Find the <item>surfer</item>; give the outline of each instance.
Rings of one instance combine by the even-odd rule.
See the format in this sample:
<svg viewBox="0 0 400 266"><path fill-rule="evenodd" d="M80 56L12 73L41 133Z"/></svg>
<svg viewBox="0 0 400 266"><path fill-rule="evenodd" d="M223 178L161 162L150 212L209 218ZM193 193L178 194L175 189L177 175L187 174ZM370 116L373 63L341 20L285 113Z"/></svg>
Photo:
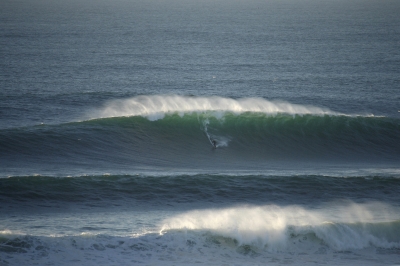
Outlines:
<svg viewBox="0 0 400 266"><path fill-rule="evenodd" d="M217 148L217 143L213 138L211 141L214 148Z"/></svg>

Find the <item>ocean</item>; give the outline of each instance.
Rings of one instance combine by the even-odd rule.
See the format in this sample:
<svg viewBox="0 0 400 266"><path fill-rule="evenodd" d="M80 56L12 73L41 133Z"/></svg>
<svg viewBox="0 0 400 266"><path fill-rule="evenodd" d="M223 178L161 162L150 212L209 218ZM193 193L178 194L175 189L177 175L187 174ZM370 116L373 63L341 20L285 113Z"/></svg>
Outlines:
<svg viewBox="0 0 400 266"><path fill-rule="evenodd" d="M400 265L400 2L395 0L163 0L2 0L0 8L0 265L342 265Z"/></svg>

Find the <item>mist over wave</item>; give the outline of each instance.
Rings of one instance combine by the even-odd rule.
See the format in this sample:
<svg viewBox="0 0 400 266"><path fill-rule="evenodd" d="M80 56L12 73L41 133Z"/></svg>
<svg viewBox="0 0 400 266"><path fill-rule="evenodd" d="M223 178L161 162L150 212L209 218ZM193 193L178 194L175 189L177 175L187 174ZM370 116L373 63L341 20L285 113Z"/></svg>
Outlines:
<svg viewBox="0 0 400 266"><path fill-rule="evenodd" d="M217 117L221 115L219 112L229 112L239 114L246 112L254 112L268 114L277 114L281 113L290 114L336 115L339 114L326 108L293 104L282 101L269 101L262 98L249 98L233 99L216 96L202 97L171 95L144 95L127 99L115 100L108 103L101 109L94 112L89 116L97 118L128 116L144 116L151 120L162 119L167 113L177 113L181 115L185 113L200 112L213 112Z"/></svg>

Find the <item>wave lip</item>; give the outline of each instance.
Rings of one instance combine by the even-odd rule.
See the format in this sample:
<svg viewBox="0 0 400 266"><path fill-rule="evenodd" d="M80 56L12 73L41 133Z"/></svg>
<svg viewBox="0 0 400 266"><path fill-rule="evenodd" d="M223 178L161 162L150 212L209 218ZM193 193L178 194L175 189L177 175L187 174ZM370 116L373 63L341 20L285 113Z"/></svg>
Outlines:
<svg viewBox="0 0 400 266"><path fill-rule="evenodd" d="M115 100L108 103L101 109L92 114L92 118L100 118L130 116L141 116L146 117L150 120L155 120L162 119L166 113L177 113L181 115L185 113L212 111L210 112L229 112L239 114L246 112L264 113L273 115L280 113L306 115L304 114L323 115L338 115L339 113L334 112L326 108L293 104L282 101L269 101L262 98L249 98L233 99L216 96L204 97L183 96L175 95L144 95L127 99Z"/></svg>

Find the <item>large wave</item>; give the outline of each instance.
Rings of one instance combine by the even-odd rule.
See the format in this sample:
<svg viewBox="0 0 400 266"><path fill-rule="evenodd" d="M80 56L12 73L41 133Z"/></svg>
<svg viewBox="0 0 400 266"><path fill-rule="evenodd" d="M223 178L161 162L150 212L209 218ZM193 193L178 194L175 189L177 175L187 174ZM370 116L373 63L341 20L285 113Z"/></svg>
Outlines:
<svg viewBox="0 0 400 266"><path fill-rule="evenodd" d="M43 125L21 128L4 129L0 131L0 160L20 164L21 160L45 162L98 167L99 161L102 165L118 165L122 168L149 167L197 169L239 169L244 170L272 168L274 163L289 165L320 162L328 163L337 162L352 163L359 162L368 164L395 163L400 157L400 121L394 118L367 116L353 116L336 113L322 108L301 106L288 103L275 103L260 99L230 99L217 97L151 96L141 96L130 99L115 101L96 111L93 119L56 125ZM215 141L217 149L212 149Z"/></svg>

